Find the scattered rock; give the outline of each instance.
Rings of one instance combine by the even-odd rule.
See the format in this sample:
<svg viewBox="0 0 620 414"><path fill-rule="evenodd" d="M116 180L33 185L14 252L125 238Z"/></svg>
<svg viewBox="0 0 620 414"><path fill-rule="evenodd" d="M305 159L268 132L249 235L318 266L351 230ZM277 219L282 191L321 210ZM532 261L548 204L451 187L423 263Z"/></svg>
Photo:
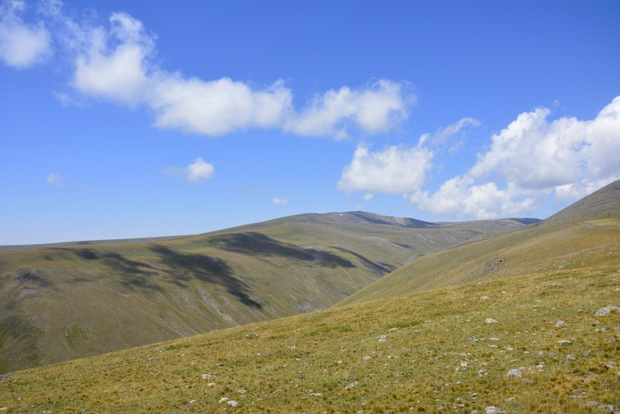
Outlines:
<svg viewBox="0 0 620 414"><path fill-rule="evenodd" d="M237 407L238 406L238 402L234 400L231 400L227 401L227 404L233 407Z"/></svg>
<svg viewBox="0 0 620 414"><path fill-rule="evenodd" d="M508 377L515 376L519 378L523 377L522 376L522 374L520 370L518 369L510 369L507 375Z"/></svg>
<svg viewBox="0 0 620 414"><path fill-rule="evenodd" d="M497 323L497 320L490 318L488 318L484 321L488 324Z"/></svg>
<svg viewBox="0 0 620 414"><path fill-rule="evenodd" d="M480 297L480 300L488 300L492 299L488 296L484 296Z"/></svg>
<svg viewBox="0 0 620 414"><path fill-rule="evenodd" d="M499 414L503 411L498 407L493 406L489 406L484 409L485 414Z"/></svg>
<svg viewBox="0 0 620 414"><path fill-rule="evenodd" d="M257 334L253 332L248 332L250 333L246 334L246 338L249 339L254 339L258 337L258 335Z"/></svg>
<svg viewBox="0 0 620 414"><path fill-rule="evenodd" d="M567 360L576 360L576 357L574 355L568 354L566 357Z"/></svg>
<svg viewBox="0 0 620 414"><path fill-rule="evenodd" d="M355 387L357 384L358 386L358 381L353 381L355 382L351 383L345 387L347 389Z"/></svg>
<svg viewBox="0 0 620 414"><path fill-rule="evenodd" d="M204 379L212 380L217 378L215 377L217 376L208 374L203 374L202 377Z"/></svg>
<svg viewBox="0 0 620 414"><path fill-rule="evenodd" d="M620 312L620 307L614 306L608 306L604 307L595 312L595 316L608 316L610 313L615 312Z"/></svg>
<svg viewBox="0 0 620 414"><path fill-rule="evenodd" d="M230 399L227 397L223 397L217 402L222 403L227 401Z"/></svg>
<svg viewBox="0 0 620 414"><path fill-rule="evenodd" d="M478 376L480 377L484 377L488 372L486 370L482 369L478 371Z"/></svg>
<svg viewBox="0 0 620 414"><path fill-rule="evenodd" d="M567 325L564 321L560 320L559 320L552 326L555 328L559 328L566 327Z"/></svg>
<svg viewBox="0 0 620 414"><path fill-rule="evenodd" d="M372 359L372 356L364 356L363 359L364 361L368 361L368 360Z"/></svg>

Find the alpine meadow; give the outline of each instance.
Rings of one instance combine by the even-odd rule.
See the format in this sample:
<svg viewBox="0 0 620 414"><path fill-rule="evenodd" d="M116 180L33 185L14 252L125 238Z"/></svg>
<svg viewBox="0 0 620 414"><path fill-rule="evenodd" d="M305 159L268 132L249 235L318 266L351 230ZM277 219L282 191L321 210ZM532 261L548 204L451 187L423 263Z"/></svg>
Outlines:
<svg viewBox="0 0 620 414"><path fill-rule="evenodd" d="M468 0L302 0L158 1L0 0L0 413L336 413L591 414L620 413L620 2L616 0Z"/></svg>

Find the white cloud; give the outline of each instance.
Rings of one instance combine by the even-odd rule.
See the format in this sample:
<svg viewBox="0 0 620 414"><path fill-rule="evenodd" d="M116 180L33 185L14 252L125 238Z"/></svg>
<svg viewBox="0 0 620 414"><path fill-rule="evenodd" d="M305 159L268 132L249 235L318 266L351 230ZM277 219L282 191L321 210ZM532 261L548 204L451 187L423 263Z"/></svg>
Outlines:
<svg viewBox="0 0 620 414"><path fill-rule="evenodd" d="M364 193L363 199L366 201L371 201L374 196L374 194L369 192L368 191L365 195Z"/></svg>
<svg viewBox="0 0 620 414"><path fill-rule="evenodd" d="M415 102L415 97L406 92L406 85L381 78L366 88L355 90L345 86L337 90L329 90L321 96L316 96L312 102L298 114L291 117L287 120L285 128L289 131L300 135L317 136L333 136L337 138L347 138L349 127L354 126L369 134L384 132L392 128L401 121L407 119L409 107Z"/></svg>
<svg viewBox="0 0 620 414"><path fill-rule="evenodd" d="M186 131L200 133L211 136L224 134L238 129L250 127L277 127L291 106L292 96L290 90L279 81L263 91L253 91L246 84L226 78L213 81L205 81L198 79L185 79L178 75L160 73L156 78L152 89L153 93L148 98L148 103L155 111L157 115L156 125L161 127L178 128Z"/></svg>
<svg viewBox="0 0 620 414"><path fill-rule="evenodd" d="M425 181L425 175L432 165L433 152L421 146L409 148L405 146L390 146L373 153L366 144L359 144L354 154L352 162L343 169L342 177L338 184L340 190L346 192L363 191L385 193L411 193L419 190Z"/></svg>
<svg viewBox="0 0 620 414"><path fill-rule="evenodd" d="M479 154L477 163L465 174L446 181L437 192L431 195L426 191L419 191L410 196L410 201L420 209L447 216L466 216L480 219L497 217L516 216L534 211L551 196L555 203L568 204L615 180L620 179L620 97L616 97L593 120L581 121L575 118L563 117L550 122L546 119L551 113L550 109L540 108L521 114L501 132L492 136L489 151Z"/></svg>
<svg viewBox="0 0 620 414"><path fill-rule="evenodd" d="M51 21L56 29L55 36L75 65L70 85L84 97L93 97L131 106L143 106L154 111L156 126L212 136L217 136L249 128L273 128L300 135L344 138L353 130L369 134L383 133L397 127L406 117L416 97L409 92L406 84L383 79L356 90L346 86L320 94L299 112L294 109L292 92L280 79L265 87L257 87L225 77L219 79L205 80L165 70L156 62L155 36L148 33L141 22L126 13L112 13L107 27L93 25L89 22L77 22L63 14L61 1L50 0L40 8L41 14ZM20 25L34 39L47 39L47 43L35 43L41 46L50 42L43 27ZM75 102L65 93L56 93L63 103ZM25 50L37 51L36 56L41 57L41 49L34 46ZM21 60L28 63L34 61L34 51L30 57Z"/></svg>
<svg viewBox="0 0 620 414"><path fill-rule="evenodd" d="M123 13L114 13L110 18L110 29L106 30L100 27L87 30L81 35L85 39L81 44L82 50L77 54L73 86L81 92L97 97L122 102L133 105L143 102L145 98L145 93L151 82L147 74L148 66L148 58L153 52L154 40L143 31L142 23Z"/></svg>
<svg viewBox="0 0 620 414"><path fill-rule="evenodd" d="M470 171L472 176L480 179L488 176L492 173L497 175L505 182L524 189L540 190L549 189L579 182L593 182L617 178L620 171L620 125L620 96L616 98L602 110L594 120L584 121L564 117L551 122L546 121L551 111L545 108L539 108L532 112L522 113L507 128L492 136L492 145L489 151L479 156L478 162Z"/></svg>
<svg viewBox="0 0 620 414"><path fill-rule="evenodd" d="M46 183L52 186L60 187L63 185L62 178L59 173L51 173L47 176L46 181Z"/></svg>
<svg viewBox="0 0 620 414"><path fill-rule="evenodd" d="M188 181L196 183L200 183L205 180L211 178L214 173L214 168L212 164L207 163L201 158L197 158L194 162L185 168L185 176Z"/></svg>
<svg viewBox="0 0 620 414"><path fill-rule="evenodd" d="M430 211L439 215L480 219L487 219L501 217L513 217L525 212L530 212L538 208L537 199L529 197L512 186L502 191L493 182L477 185L471 176L458 176L445 182L436 193L431 196L426 192L419 191L410 196L410 202L422 210Z"/></svg>
<svg viewBox="0 0 620 414"><path fill-rule="evenodd" d="M4 2L0 7L0 58L4 61L6 65L17 68L27 68L46 59L51 54L51 37L48 31L42 23L32 24L25 23L19 15L27 9L26 3L22 1L13 1L11 2Z"/></svg>
<svg viewBox="0 0 620 414"><path fill-rule="evenodd" d="M273 197L272 202L273 205L282 206L288 204L289 201L287 197L282 197L282 198L275 196L277 197Z"/></svg>
<svg viewBox="0 0 620 414"><path fill-rule="evenodd" d="M200 183L212 177L215 172L213 165L204 161L200 156L191 164L184 168L175 166L164 168L160 170L160 173L169 177L176 178L181 178L194 183Z"/></svg>

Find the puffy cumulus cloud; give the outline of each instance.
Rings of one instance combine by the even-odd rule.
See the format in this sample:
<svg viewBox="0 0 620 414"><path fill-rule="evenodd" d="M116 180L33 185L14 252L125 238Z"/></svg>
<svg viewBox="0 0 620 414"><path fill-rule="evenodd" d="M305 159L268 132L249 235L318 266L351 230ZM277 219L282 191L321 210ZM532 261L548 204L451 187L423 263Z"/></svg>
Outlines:
<svg viewBox="0 0 620 414"><path fill-rule="evenodd" d="M262 91L253 91L248 85L225 78L213 81L205 81L198 79L185 79L179 75L158 74L148 102L157 114L156 125L161 127L176 128L191 132L214 136L224 134L238 129L250 127L277 127L285 115L291 109L292 93L279 81Z"/></svg>
<svg viewBox="0 0 620 414"><path fill-rule="evenodd" d="M125 13L114 13L110 18L110 30L100 27L92 28L83 33L83 40L75 61L75 70L73 82L73 86L83 93L98 97L135 105L143 102L151 80L148 73L149 63L148 59L153 52L154 40L145 33L141 23Z"/></svg>
<svg viewBox="0 0 620 414"><path fill-rule="evenodd" d="M47 177L45 182L49 185L57 187L61 187L63 184L62 178L60 174L56 173L50 173Z"/></svg>
<svg viewBox="0 0 620 414"><path fill-rule="evenodd" d="M415 101L415 97L407 92L407 85L384 79L380 79L365 88L354 90L346 86L339 89L327 91L322 95L316 96L310 104L299 113L289 117L286 122L285 129L296 134L311 136L333 136L337 138L347 138L349 127L353 126L368 134L373 134L387 131L408 117L408 110Z"/></svg>
<svg viewBox="0 0 620 414"><path fill-rule="evenodd" d="M620 130L620 97L616 97L611 103L601 110L595 119L586 121L564 117L550 122L546 120L550 113L549 109L539 108L531 112L522 113L507 128L492 136L492 144L489 151L480 155L477 164L469 171L472 176L479 179L495 174L505 182L523 189L540 190L547 190L578 183L584 184L617 179L620 172Z"/></svg>
<svg viewBox="0 0 620 414"><path fill-rule="evenodd" d="M287 197L276 197L278 196L272 198L272 204L277 206L281 206L285 205L289 203L289 201Z"/></svg>
<svg viewBox="0 0 620 414"><path fill-rule="evenodd" d="M403 145L397 146L390 146L375 152L371 151L370 147L364 144L359 144L355 151L352 162L343 169L342 177L338 184L338 188L345 192L364 191L382 193L410 193L418 191L424 183L426 174L432 165L433 153L429 149L419 146L409 148Z"/></svg>
<svg viewBox="0 0 620 414"><path fill-rule="evenodd" d="M449 180L442 184L437 192L430 196L427 191L419 191L410 196L410 202L422 210L430 211L436 214L455 217L463 217L479 219L486 219L516 216L524 212L530 212L537 208L537 200L513 187L502 190L494 183L475 184L475 180L469 176L459 176Z"/></svg>
<svg viewBox="0 0 620 414"><path fill-rule="evenodd" d="M479 219L522 215L533 211L551 197L554 202L564 205L575 201L620 177L620 97L616 97L612 102L602 109L595 119L583 121L573 118L563 117L553 121L547 121L551 111L545 107L521 114L502 131L492 136L489 150L479 155L476 164L466 173L445 182L437 192L431 195L426 191L419 191L410 196L410 201L420 209L447 216L465 216Z"/></svg>
<svg viewBox="0 0 620 414"><path fill-rule="evenodd" d="M26 68L44 60L51 54L51 37L49 32L45 26L40 22L33 24L25 23L21 16L27 9L26 3L22 1L5 1L0 6L0 58L4 61L6 65L16 68Z"/></svg>
<svg viewBox="0 0 620 414"><path fill-rule="evenodd" d="M347 86L318 95L300 111L294 110L292 92L280 79L265 87L253 87L249 84L224 77L220 79L206 80L164 70L155 60L155 36L148 33L142 23L127 13L112 13L107 26L92 25L92 21L77 22L63 13L63 4L58 0L47 0L38 10L54 26L57 42L67 53L74 66L71 82L74 90L86 97L94 97L135 107L142 106L154 110L156 127L180 129L187 132L216 136L247 128L277 128L289 133L312 136L347 137L351 129L368 134L382 133L396 127L401 121L407 118L410 107L415 101L406 84L382 79L355 90ZM42 57L50 44L50 33L41 25L26 25L17 15L15 10L26 7L18 1L2 7L8 11L0 22L0 53L7 64L18 67L28 66ZM65 104L74 101L67 93L57 94Z"/></svg>
<svg viewBox="0 0 620 414"><path fill-rule="evenodd" d="M185 176L188 181L196 183L200 183L205 180L211 178L214 173L214 169L213 165L206 162L201 158L197 158L194 162L185 168Z"/></svg>

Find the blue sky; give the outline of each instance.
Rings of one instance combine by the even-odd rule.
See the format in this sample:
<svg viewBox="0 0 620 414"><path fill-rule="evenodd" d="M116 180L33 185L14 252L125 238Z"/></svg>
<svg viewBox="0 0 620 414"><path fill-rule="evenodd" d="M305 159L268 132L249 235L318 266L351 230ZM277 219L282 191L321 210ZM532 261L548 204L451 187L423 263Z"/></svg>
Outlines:
<svg viewBox="0 0 620 414"><path fill-rule="evenodd" d="M179 1L47 1L3 1L0 7L0 244L14 244L194 234L300 213L360 210L432 221L453 221L508 217L546 217L620 176L620 1Z"/></svg>

